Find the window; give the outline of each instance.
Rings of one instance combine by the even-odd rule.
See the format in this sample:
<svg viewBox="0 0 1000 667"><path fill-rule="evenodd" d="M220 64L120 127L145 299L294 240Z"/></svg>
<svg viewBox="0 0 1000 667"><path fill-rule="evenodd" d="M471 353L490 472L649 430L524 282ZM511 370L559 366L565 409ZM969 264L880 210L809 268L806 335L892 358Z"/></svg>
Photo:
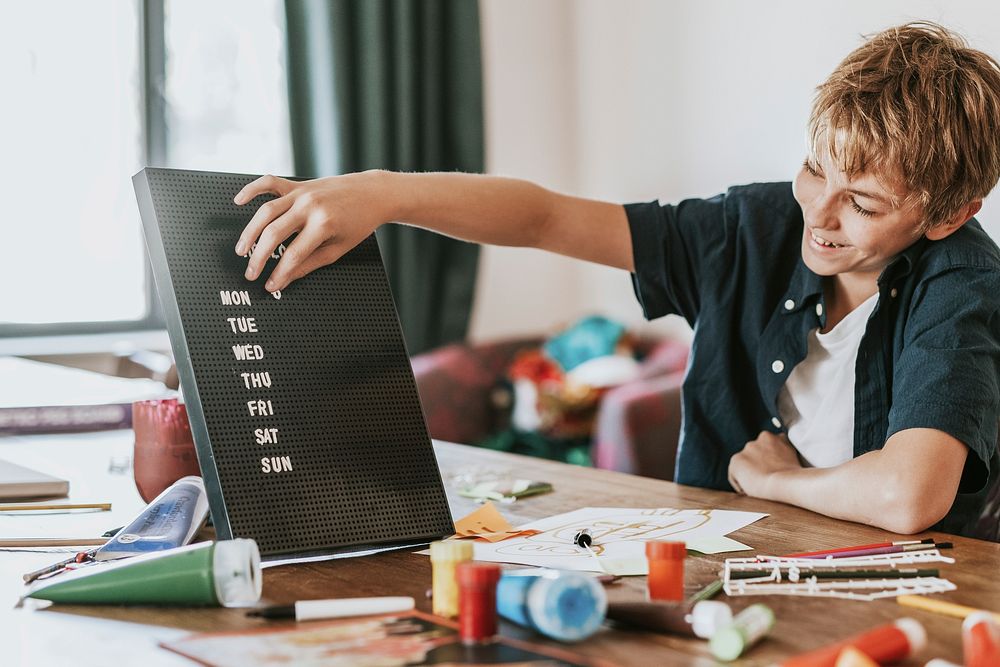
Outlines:
<svg viewBox="0 0 1000 667"><path fill-rule="evenodd" d="M291 173L291 157L286 98L283 7L281 0L256 0L198 3L193 0L138 0L109 3L83 3L73 0L47 0L17 5L16 16L0 24L0 57L4 63L4 104L0 106L0 181L3 185L4 216L0 225L4 257L0 267L0 336L101 332L163 327L145 256L131 176L145 164L222 171Z"/></svg>

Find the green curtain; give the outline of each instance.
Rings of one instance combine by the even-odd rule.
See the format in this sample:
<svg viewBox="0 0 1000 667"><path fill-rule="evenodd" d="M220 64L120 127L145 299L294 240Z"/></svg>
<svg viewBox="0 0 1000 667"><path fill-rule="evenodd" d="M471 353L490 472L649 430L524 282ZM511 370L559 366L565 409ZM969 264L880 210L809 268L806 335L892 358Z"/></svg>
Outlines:
<svg viewBox="0 0 1000 667"><path fill-rule="evenodd" d="M289 98L296 175L317 176L379 168L403 171L484 171L482 88L478 2L472 0L286 0ZM465 338L474 290L478 246L402 225L387 225L377 233L410 354Z"/></svg>

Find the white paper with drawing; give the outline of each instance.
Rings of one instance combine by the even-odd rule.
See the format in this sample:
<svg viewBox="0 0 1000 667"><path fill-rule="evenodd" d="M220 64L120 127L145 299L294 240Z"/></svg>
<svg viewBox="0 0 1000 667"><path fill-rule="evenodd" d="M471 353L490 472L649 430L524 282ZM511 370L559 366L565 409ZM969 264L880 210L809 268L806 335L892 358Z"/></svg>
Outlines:
<svg viewBox="0 0 1000 667"><path fill-rule="evenodd" d="M518 528L541 530L538 534L491 543L479 542L474 543L475 560L522 564L583 571L606 571L617 574L641 575L647 573L644 542L652 540L673 540L686 542L688 548L706 553L747 550L752 548L724 536L768 515L763 513L712 509L634 508L583 508L575 511L550 517L526 524ZM590 552L575 545L574 537L582 529L589 530L597 560Z"/></svg>

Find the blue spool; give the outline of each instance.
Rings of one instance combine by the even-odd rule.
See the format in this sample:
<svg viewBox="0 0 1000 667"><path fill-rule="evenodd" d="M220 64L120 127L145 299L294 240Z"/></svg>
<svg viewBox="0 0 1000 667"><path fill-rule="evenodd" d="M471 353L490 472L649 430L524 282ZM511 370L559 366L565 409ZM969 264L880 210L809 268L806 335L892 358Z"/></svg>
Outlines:
<svg viewBox="0 0 1000 667"><path fill-rule="evenodd" d="M599 629L605 618L607 607L607 599L603 586L592 576L575 572L551 570L533 570L504 573L499 582L497 590L497 601L498 613L503 617L518 624L531 628L548 637L565 642L573 642L587 638Z"/></svg>

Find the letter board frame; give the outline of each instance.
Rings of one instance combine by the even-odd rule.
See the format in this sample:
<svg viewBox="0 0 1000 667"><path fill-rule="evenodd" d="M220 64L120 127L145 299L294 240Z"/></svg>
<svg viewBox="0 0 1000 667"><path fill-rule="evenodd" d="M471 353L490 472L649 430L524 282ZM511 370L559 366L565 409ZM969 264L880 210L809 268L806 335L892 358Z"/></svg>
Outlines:
<svg viewBox="0 0 1000 667"><path fill-rule="evenodd" d="M243 277L248 260L235 255L234 247L245 224L271 195L261 195L242 207L231 200L255 175L146 167L132 177L148 252L174 355L217 536L255 538L264 560L303 559L425 544L455 531L438 464L429 438L392 295L374 234L334 263L293 282L276 298L262 287L276 262L274 253L256 282Z"/></svg>

